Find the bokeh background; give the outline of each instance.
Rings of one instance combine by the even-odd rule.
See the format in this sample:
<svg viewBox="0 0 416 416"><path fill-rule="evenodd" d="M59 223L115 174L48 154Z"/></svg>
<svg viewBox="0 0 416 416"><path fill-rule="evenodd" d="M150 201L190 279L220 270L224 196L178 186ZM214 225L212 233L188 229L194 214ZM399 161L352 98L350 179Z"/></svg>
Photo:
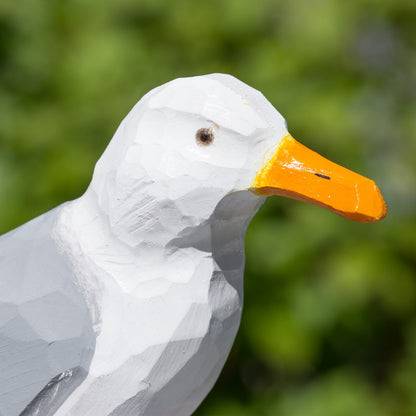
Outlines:
<svg viewBox="0 0 416 416"><path fill-rule="evenodd" d="M277 197L269 200L252 222L247 235L246 296L241 328L228 362L218 382L196 415L203 416L344 416L358 415L373 416L416 415L416 64L416 2L407 0L213 0L204 2L184 0L68 0L7 0L0 2L0 233L3 233L69 199L77 198L87 187L95 164L122 118L146 91L173 78L213 72L230 73L263 92L287 119L291 135L328 158L376 180L389 206L389 216L379 224L355 224L314 206Z"/></svg>

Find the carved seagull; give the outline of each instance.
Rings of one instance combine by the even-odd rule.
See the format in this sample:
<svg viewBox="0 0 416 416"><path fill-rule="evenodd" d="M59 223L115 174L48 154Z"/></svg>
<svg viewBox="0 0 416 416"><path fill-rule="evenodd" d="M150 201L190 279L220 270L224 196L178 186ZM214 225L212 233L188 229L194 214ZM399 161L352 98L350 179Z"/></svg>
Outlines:
<svg viewBox="0 0 416 416"><path fill-rule="evenodd" d="M192 413L212 388L232 346L240 321L243 299L244 235L250 220L269 195L281 195L319 205L349 219L364 222L381 220L387 212L382 196L374 182L326 160L294 140L288 132L285 120L261 93L229 75L215 74L174 80L151 91L140 100L122 122L95 168L92 180L85 194L75 201L67 202L0 237L0 416L138 416L184 416Z"/></svg>

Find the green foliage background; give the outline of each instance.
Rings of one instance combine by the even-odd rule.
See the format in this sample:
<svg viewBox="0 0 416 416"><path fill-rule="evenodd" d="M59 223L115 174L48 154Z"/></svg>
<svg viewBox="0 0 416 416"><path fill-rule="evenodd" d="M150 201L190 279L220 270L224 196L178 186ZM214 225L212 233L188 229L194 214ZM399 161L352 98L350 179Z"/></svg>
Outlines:
<svg viewBox="0 0 416 416"><path fill-rule="evenodd" d="M390 211L383 223L357 225L311 205L276 197L269 200L253 221L247 234L246 297L241 329L228 362L217 384L196 414L202 416L352 416L416 415L416 191L416 2L405 0L215 0L203 2L186 0L67 0L0 1L0 234L7 231L66 200L76 198L86 189L95 163L124 115L146 91L173 78L213 72L228 72L263 92L287 119L292 136L327 157L376 180L384 195Z"/></svg>

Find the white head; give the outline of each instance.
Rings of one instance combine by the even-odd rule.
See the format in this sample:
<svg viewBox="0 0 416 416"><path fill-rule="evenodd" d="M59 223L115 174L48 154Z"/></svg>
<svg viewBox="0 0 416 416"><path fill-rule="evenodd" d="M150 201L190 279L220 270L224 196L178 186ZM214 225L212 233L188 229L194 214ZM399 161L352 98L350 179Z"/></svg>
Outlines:
<svg viewBox="0 0 416 416"><path fill-rule="evenodd" d="M90 190L96 193L100 209L108 215L112 231L117 237L131 245L136 245L145 231L152 231L161 242L163 233L175 234L175 224L181 229L198 226L208 220L221 200L226 196L241 191L254 190L260 195L278 194L308 201L327 208L345 217L361 221L372 221L385 216L385 204L375 191L373 181L366 182L362 193L370 196L369 205L378 207L374 212L359 204L364 198L358 194L356 183L361 183L363 178L326 160L298 143L288 133L285 120L261 93L229 75L214 74L196 77L176 79L151 91L138 102L121 124L111 142L96 166Z"/></svg>
<svg viewBox="0 0 416 416"><path fill-rule="evenodd" d="M210 217L221 200L231 193L250 189L269 149L277 144L279 140L288 134L285 121L261 93L229 75L215 74L205 76L177 79L151 91L138 102L121 124L107 149L97 164L91 186L98 196L100 206L108 215L114 232L125 241L138 240L130 234L157 227L156 222L174 223L180 221L196 226ZM151 218L148 214L151 210L156 215Z"/></svg>

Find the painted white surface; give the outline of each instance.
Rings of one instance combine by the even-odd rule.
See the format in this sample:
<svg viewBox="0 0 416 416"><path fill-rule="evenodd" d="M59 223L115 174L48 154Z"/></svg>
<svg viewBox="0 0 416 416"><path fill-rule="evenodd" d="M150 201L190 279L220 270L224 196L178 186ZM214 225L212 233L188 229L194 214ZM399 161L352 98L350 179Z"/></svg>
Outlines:
<svg viewBox="0 0 416 416"><path fill-rule="evenodd" d="M94 334L87 360L72 359L67 368L80 368L84 378L67 377L69 388L57 380L44 400L27 407L25 415L91 416L188 415L193 412L215 383L232 345L239 325L243 298L244 238L246 226L265 199L248 191L269 150L288 133L284 119L259 92L228 75L216 74L175 80L153 90L140 100L123 121L96 166L90 186L81 198L58 207L54 212L53 225L47 231L59 254L70 266L70 273L65 274L69 287L75 286L87 306L88 314L73 324L87 324L87 334ZM211 128L215 138L211 145L200 145L194 136L200 128ZM22 406L28 398L17 391L6 394ZM18 229L29 240L33 237L27 224ZM0 238L0 244L8 245L11 233ZM49 269L39 286L51 279ZM42 318L42 312L32 312L34 320ZM42 369L44 356L34 357ZM8 416L19 415L16 408ZM19 381L26 376L17 374ZM45 339L49 336L37 331Z"/></svg>

